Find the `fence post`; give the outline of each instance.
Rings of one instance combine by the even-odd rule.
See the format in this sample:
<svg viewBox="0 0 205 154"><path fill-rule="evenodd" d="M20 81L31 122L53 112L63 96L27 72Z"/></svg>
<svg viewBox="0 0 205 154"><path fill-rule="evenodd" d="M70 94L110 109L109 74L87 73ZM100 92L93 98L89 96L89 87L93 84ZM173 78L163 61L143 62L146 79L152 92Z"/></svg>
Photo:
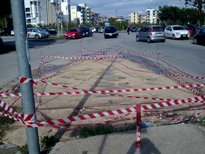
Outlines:
<svg viewBox="0 0 205 154"><path fill-rule="evenodd" d="M138 102L136 105L136 148L140 148L141 146L141 106Z"/></svg>

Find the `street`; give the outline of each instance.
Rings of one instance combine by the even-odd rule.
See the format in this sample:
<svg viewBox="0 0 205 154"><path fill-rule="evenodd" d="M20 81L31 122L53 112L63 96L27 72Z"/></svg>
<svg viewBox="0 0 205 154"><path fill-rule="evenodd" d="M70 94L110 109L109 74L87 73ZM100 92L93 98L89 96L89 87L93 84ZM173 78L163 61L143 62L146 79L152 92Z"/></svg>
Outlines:
<svg viewBox="0 0 205 154"><path fill-rule="evenodd" d="M81 39L73 40L56 40L52 39L44 40L33 40L29 41L30 63L33 70L38 67L41 55L41 54L51 56L82 56L80 50L83 49L96 49L96 50L122 47L131 50L141 52L160 52L159 58L167 61L185 72L198 76L205 76L205 69L204 71L205 61L204 63L205 55L204 46L196 45L192 44L192 40L176 40L166 39L165 43L158 42L154 43L136 42L135 33L131 33L131 35L127 35L127 33L119 33L119 37L116 39L104 39L103 34L95 33L93 37L89 37ZM18 71L17 60L15 51L11 51L7 53L0 54L0 72L1 70L0 79L0 85L7 82L18 76ZM3 37L4 43L11 43L15 39L12 37Z"/></svg>

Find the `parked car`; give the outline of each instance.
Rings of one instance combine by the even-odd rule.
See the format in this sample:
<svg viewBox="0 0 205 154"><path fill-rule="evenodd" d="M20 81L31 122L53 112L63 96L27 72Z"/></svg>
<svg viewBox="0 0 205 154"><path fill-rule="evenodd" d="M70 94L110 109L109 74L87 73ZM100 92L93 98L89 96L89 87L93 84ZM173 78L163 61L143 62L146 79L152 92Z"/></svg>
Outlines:
<svg viewBox="0 0 205 154"><path fill-rule="evenodd" d="M185 25L187 26L184 26L187 31L188 29L190 36L190 37L194 36L196 32L196 28L195 27L190 25Z"/></svg>
<svg viewBox="0 0 205 154"><path fill-rule="evenodd" d="M100 33L104 33L104 27L102 27L97 31Z"/></svg>
<svg viewBox="0 0 205 154"><path fill-rule="evenodd" d="M131 28L131 32L137 32L138 28L139 27L131 27L130 30Z"/></svg>
<svg viewBox="0 0 205 154"><path fill-rule="evenodd" d="M45 28L40 28L50 33L50 35L55 35L53 36L57 35L57 31L55 29L49 28L43 27Z"/></svg>
<svg viewBox="0 0 205 154"><path fill-rule="evenodd" d="M38 39L47 37L46 33L43 32L38 30L39 29L33 28L28 28L27 31L27 37L30 38Z"/></svg>
<svg viewBox="0 0 205 154"><path fill-rule="evenodd" d="M91 32L90 28L86 27L82 27L80 28L81 36L84 37L91 37L92 35L92 30Z"/></svg>
<svg viewBox="0 0 205 154"><path fill-rule="evenodd" d="M4 31L1 27L0 29L0 36L3 36L4 32Z"/></svg>
<svg viewBox="0 0 205 154"><path fill-rule="evenodd" d="M2 38L0 36L0 54L2 50L3 52L4 48L4 44Z"/></svg>
<svg viewBox="0 0 205 154"><path fill-rule="evenodd" d="M96 28L95 27L91 27L90 30L93 32L91 33L95 33L96 32Z"/></svg>
<svg viewBox="0 0 205 154"><path fill-rule="evenodd" d="M71 29L67 31L64 35L65 38L68 39L74 39L81 38L81 33L79 28L71 28Z"/></svg>
<svg viewBox="0 0 205 154"><path fill-rule="evenodd" d="M111 38L117 38L118 36L118 32L116 28L112 26L107 26L108 27L105 27L104 32L104 36L105 40L107 38L113 37Z"/></svg>
<svg viewBox="0 0 205 154"><path fill-rule="evenodd" d="M147 41L148 43L152 42L157 41L165 42L166 38L165 37L164 31L162 26L158 25L151 25L142 27L137 31L136 36L136 41Z"/></svg>
<svg viewBox="0 0 205 154"><path fill-rule="evenodd" d="M47 31L41 28L36 28L37 31L41 32L46 34L46 37L49 37L50 35L51 34Z"/></svg>
<svg viewBox="0 0 205 154"><path fill-rule="evenodd" d="M205 45L205 25L204 27L202 26L199 31L199 33L194 36L193 40L193 44L200 44Z"/></svg>
<svg viewBox="0 0 205 154"><path fill-rule="evenodd" d="M165 34L166 38L178 39L183 38L189 39L190 37L189 31L184 28L183 26L179 25L169 25L171 26L167 26L165 29Z"/></svg>

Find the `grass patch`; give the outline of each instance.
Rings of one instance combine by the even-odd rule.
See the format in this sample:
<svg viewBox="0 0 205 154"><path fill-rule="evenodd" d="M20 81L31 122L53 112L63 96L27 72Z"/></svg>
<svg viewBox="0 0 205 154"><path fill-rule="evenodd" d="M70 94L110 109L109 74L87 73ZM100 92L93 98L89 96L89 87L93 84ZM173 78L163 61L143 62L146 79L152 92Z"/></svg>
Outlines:
<svg viewBox="0 0 205 154"><path fill-rule="evenodd" d="M205 127L205 118L204 118L191 122L191 124L197 125Z"/></svg>
<svg viewBox="0 0 205 154"><path fill-rule="evenodd" d="M85 127L81 129L80 130L79 134L79 138L85 138L98 135L110 134L113 133L126 131L133 130L137 129L136 128L136 124L130 124L128 125L129 124L121 126L103 125L99 125L94 127Z"/></svg>

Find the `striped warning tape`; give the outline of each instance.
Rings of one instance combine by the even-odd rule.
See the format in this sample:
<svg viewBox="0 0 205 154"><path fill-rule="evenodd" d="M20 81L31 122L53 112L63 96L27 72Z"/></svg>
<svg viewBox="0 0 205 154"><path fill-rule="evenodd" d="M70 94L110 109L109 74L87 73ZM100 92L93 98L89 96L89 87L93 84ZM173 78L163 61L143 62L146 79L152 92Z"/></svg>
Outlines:
<svg viewBox="0 0 205 154"><path fill-rule="evenodd" d="M128 53L133 55L134 53L134 55L143 56L152 55L156 55L160 53L158 52L141 52L135 51L125 48L123 49L128 52Z"/></svg>
<svg viewBox="0 0 205 154"><path fill-rule="evenodd" d="M12 115L16 116L20 118L24 121L29 121L33 119L34 117L34 115L32 114L22 114L15 112L13 108L12 108L1 100L0 101L0 107L5 111L11 114Z"/></svg>
<svg viewBox="0 0 205 154"><path fill-rule="evenodd" d="M140 70L136 69L129 66L120 61L117 61L115 62L122 66L133 71L147 73L154 73L150 71Z"/></svg>
<svg viewBox="0 0 205 154"><path fill-rule="evenodd" d="M120 55L114 55L110 56L112 55L106 56L100 55L102 56L88 57L90 56L82 57L73 57L59 56L45 56L45 58L61 59L72 60L97 60L108 59L112 59L121 58L124 56Z"/></svg>
<svg viewBox="0 0 205 154"><path fill-rule="evenodd" d="M111 111L107 111L95 113L88 114L71 117L64 118L53 120L49 120L41 122L32 122L28 121L24 122L25 124L30 126L33 127L39 127L57 125L61 125L70 123L78 121L82 121L90 119L100 118L101 117L116 116L123 115L121 114L135 113L136 111L135 107L129 107L129 108L113 110ZM202 97L197 97L186 99L175 101L165 102L157 103L142 105L141 107L141 111L149 110L154 109L160 108L173 106L185 104L189 102L189 103L192 102L198 103L199 101L200 103L205 101L205 97L204 96Z"/></svg>
<svg viewBox="0 0 205 154"><path fill-rule="evenodd" d="M59 95L57 96L66 95L74 95L91 94L102 94L119 93L126 93L133 92L150 91L158 91L163 90L180 89L191 88L200 87L204 87L205 85L205 83L200 83L202 84L193 84L179 85L171 86L147 88L132 88L122 89L104 90L91 90L93 91L87 90L83 90L71 92L70 91L64 92L47 92L49 93L42 92L38 93L34 93L34 96L54 96ZM22 94L20 93L9 94L7 93L2 93L4 94L0 94L0 98L17 97L22 96ZM29 78L23 79L25 78L20 78L20 81L21 83L34 82L32 79L27 79Z"/></svg>
<svg viewBox="0 0 205 154"><path fill-rule="evenodd" d="M159 59L162 61L162 62L166 64L170 67L177 70L178 72L182 73L182 75L178 74L173 74L176 76L188 77L189 78L198 79L202 80L205 79L205 76L194 76L185 72L181 70L175 66L173 66L173 65L169 63L164 60Z"/></svg>

